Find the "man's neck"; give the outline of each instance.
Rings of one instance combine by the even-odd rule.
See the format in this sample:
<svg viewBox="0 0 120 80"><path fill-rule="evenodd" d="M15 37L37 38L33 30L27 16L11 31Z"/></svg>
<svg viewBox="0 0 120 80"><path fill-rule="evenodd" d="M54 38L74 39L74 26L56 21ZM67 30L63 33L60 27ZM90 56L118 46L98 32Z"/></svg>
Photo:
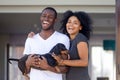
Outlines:
<svg viewBox="0 0 120 80"><path fill-rule="evenodd" d="M44 40L48 39L55 31L56 30L46 30L48 31L42 30L39 34Z"/></svg>

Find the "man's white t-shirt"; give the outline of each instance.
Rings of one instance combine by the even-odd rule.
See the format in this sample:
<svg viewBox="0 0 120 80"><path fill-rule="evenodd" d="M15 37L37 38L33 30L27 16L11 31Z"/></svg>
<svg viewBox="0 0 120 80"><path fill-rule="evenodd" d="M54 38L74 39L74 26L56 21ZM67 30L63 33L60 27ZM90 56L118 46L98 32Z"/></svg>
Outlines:
<svg viewBox="0 0 120 80"><path fill-rule="evenodd" d="M34 36L33 38L27 38L27 39L25 43L25 48L23 54L43 54L47 53L58 43L62 43L67 47L65 48L69 49L69 38L65 35L56 31L55 31L50 37L45 40L39 35L39 33ZM62 74L56 73L46 70L39 70L32 68L30 72L30 80L62 80Z"/></svg>

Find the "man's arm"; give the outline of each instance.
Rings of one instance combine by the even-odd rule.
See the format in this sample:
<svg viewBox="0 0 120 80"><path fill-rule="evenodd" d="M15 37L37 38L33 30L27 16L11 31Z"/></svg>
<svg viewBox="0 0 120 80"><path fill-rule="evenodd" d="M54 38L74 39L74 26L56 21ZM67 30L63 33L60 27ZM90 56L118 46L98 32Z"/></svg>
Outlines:
<svg viewBox="0 0 120 80"><path fill-rule="evenodd" d="M42 59L39 58L39 62L36 63L36 66L33 67L37 67L35 68L42 70L40 69L47 70L57 73L63 73L67 72L67 67L65 66L57 66L53 67L48 64L46 58L42 56Z"/></svg>
<svg viewBox="0 0 120 80"><path fill-rule="evenodd" d="M26 69L26 73L29 73L32 66L35 67L33 66L37 66L37 62L39 61L39 57L34 54L30 54L32 55L29 55L25 63Z"/></svg>

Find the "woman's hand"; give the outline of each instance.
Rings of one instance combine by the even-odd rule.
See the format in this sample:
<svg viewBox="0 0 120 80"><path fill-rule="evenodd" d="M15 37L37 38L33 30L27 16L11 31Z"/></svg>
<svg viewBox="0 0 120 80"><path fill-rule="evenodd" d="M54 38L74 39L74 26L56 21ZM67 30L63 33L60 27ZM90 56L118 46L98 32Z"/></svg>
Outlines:
<svg viewBox="0 0 120 80"><path fill-rule="evenodd" d="M31 38L36 34L34 32L30 32L28 35L29 38Z"/></svg>
<svg viewBox="0 0 120 80"><path fill-rule="evenodd" d="M53 53L52 52L52 56L56 61L57 59L58 65L63 65L63 61L64 61L61 57L56 55Z"/></svg>

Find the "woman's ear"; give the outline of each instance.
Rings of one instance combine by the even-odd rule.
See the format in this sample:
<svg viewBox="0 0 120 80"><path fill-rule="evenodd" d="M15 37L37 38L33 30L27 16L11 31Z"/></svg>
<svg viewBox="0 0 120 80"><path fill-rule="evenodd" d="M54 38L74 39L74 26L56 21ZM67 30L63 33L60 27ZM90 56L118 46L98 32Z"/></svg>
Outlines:
<svg viewBox="0 0 120 80"><path fill-rule="evenodd" d="M82 27L81 24L79 30L82 30Z"/></svg>

